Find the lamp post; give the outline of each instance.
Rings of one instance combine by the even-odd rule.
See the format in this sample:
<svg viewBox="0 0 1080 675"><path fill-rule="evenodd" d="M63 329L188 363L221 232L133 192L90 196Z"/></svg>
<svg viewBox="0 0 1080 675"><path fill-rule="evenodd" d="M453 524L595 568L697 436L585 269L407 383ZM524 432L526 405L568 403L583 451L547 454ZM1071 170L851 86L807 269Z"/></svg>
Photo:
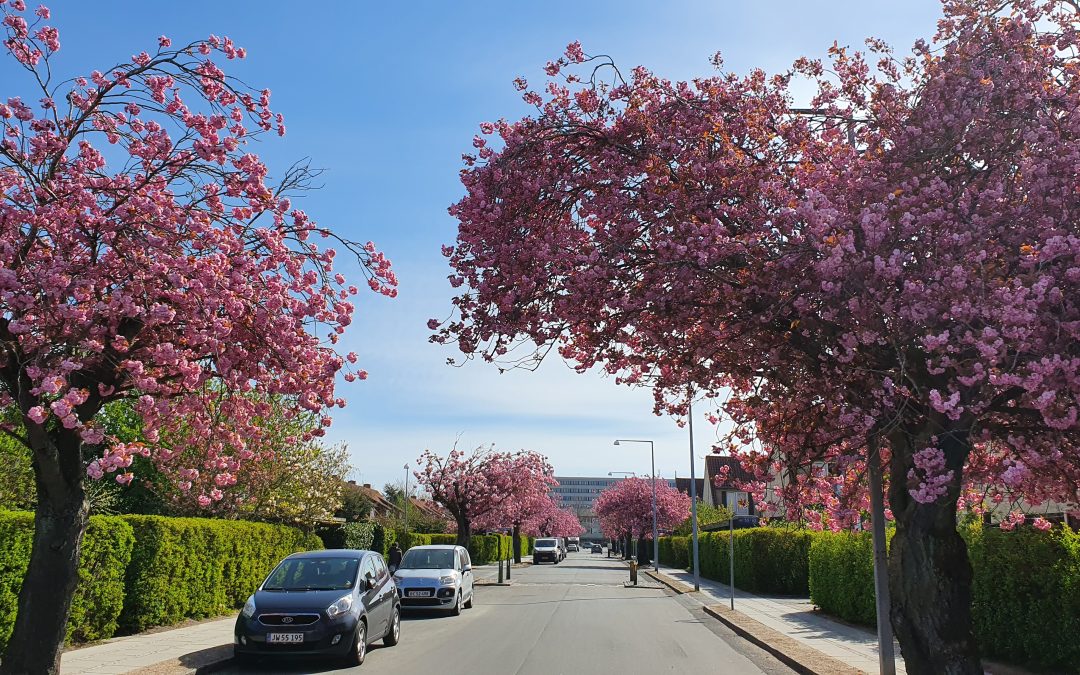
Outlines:
<svg viewBox="0 0 1080 675"><path fill-rule="evenodd" d="M655 572L659 574L658 561L658 542L657 519L656 484L654 442L650 440L620 439L616 439L613 444L617 446L622 442L647 443L650 445L652 480L652 523L653 545L653 559Z"/></svg>
<svg viewBox="0 0 1080 675"><path fill-rule="evenodd" d="M692 556L694 587L694 591L700 591L699 572L699 535L697 511L697 497L693 429L692 400L688 397L688 415L690 458L690 492L692 503Z"/></svg>
<svg viewBox="0 0 1080 675"><path fill-rule="evenodd" d="M409 494L408 486L409 472L409 465L407 462L403 467L405 470L405 485L403 498L404 506L404 532L407 544L408 538L408 516Z"/></svg>

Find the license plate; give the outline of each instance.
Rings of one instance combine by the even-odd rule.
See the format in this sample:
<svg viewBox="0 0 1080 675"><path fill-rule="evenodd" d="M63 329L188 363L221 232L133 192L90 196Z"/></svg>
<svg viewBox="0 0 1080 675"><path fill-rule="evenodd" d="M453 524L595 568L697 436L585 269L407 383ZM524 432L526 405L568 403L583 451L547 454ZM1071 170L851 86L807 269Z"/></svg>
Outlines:
<svg viewBox="0 0 1080 675"><path fill-rule="evenodd" d="M304 641L304 633L267 633L267 643L300 643Z"/></svg>
<svg viewBox="0 0 1080 675"><path fill-rule="evenodd" d="M407 597L430 597L430 591L407 591Z"/></svg>

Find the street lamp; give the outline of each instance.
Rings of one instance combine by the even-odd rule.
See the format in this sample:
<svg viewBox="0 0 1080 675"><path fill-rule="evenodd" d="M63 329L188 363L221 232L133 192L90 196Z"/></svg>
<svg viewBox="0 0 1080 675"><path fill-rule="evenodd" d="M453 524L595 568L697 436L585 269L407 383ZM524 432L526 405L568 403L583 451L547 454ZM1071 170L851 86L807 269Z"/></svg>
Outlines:
<svg viewBox="0 0 1080 675"><path fill-rule="evenodd" d="M617 446L622 442L649 443L650 447L652 474L652 529L654 549L653 553L654 571L659 574L658 559L658 541L657 518L656 485L654 442L650 440L620 439L616 439L613 444Z"/></svg>
<svg viewBox="0 0 1080 675"><path fill-rule="evenodd" d="M408 536L408 516L409 494L408 486L409 472L409 465L407 462L403 467L405 470L405 485L403 498L404 506L404 532L407 546Z"/></svg>

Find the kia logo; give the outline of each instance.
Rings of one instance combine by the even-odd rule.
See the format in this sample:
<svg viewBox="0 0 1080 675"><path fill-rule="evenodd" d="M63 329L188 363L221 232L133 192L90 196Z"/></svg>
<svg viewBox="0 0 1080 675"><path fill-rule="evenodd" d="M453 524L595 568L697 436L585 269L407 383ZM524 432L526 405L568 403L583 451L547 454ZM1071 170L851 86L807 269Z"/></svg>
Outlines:
<svg viewBox="0 0 1080 675"><path fill-rule="evenodd" d="M286 616L282 618L282 623L286 624L290 624L294 621L293 617L289 616Z"/></svg>

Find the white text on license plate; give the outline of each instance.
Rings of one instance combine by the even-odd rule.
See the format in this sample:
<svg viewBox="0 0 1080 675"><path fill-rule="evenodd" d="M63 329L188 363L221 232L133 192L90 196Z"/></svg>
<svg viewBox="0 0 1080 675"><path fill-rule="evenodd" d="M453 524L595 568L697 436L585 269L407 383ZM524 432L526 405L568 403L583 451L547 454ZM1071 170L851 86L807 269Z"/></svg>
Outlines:
<svg viewBox="0 0 1080 675"><path fill-rule="evenodd" d="M304 633L267 633L267 643L300 643L304 641Z"/></svg>
<svg viewBox="0 0 1080 675"><path fill-rule="evenodd" d="M430 597L430 591L408 591L407 594L408 597Z"/></svg>

